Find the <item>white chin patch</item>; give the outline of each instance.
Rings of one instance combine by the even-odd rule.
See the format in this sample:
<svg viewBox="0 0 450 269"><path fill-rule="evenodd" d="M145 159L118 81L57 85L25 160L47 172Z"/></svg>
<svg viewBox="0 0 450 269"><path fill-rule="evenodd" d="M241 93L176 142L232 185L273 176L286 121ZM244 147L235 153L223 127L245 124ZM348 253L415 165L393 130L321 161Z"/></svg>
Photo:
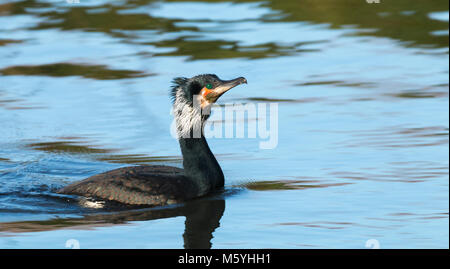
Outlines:
<svg viewBox="0 0 450 269"><path fill-rule="evenodd" d="M182 95L179 90L176 97L173 108L174 108L174 114L176 122L178 138L191 138L191 132L193 129L195 134L200 135L202 128L202 110L204 107L201 100L199 96L194 96L193 106L189 105L185 100Z"/></svg>

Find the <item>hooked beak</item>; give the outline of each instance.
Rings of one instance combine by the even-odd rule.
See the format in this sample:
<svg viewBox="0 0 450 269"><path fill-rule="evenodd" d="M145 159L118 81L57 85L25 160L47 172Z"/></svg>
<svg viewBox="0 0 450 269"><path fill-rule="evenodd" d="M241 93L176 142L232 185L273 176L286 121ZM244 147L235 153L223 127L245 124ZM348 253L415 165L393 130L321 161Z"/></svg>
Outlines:
<svg viewBox="0 0 450 269"><path fill-rule="evenodd" d="M205 97L210 103L212 103L216 102L219 97L229 90L241 84L247 84L247 80L243 77L240 77L235 79L226 81L221 81L221 84L215 88L210 91Z"/></svg>

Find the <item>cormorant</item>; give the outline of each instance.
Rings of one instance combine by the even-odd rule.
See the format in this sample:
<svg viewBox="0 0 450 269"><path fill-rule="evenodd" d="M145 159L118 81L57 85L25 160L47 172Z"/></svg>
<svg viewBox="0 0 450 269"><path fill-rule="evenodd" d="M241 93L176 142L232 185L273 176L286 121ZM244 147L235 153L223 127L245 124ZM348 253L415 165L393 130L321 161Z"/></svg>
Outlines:
<svg viewBox="0 0 450 269"><path fill-rule="evenodd" d="M97 200L135 206L153 206L179 203L187 200L206 195L224 186L224 176L219 164L210 149L203 134L204 123L209 117L208 111L221 95L234 87L247 82L245 78L241 77L231 80L223 80L212 74L205 74L189 78L179 77L174 79L171 94L178 138L183 158L183 169L174 167L157 165L153 166L147 165L121 168L99 174L69 185L57 191L57 193L83 196Z"/></svg>

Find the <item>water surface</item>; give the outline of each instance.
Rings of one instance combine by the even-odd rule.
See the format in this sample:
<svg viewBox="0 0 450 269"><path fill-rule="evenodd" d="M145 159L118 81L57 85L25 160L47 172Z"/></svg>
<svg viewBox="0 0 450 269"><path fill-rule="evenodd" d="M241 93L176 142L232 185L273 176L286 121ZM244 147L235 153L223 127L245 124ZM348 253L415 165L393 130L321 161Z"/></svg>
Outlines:
<svg viewBox="0 0 450 269"><path fill-rule="evenodd" d="M274 1L82 1L71 4L61 0L0 0L0 248L64 248L68 239L77 239L82 248L364 248L367 240L377 239L381 248L448 248L449 176L448 172L449 112L448 1L382 1L378 5L355 0L338 3L332 0ZM92 175L119 167L142 164L163 164L181 167L182 159L177 141L170 134L171 117L168 92L172 78L179 76L189 77L201 73L215 73L224 79L245 76L250 83L232 90L221 98L220 103L278 103L278 146L269 150L259 149L260 139L242 138L230 139L210 138L209 143L226 175L226 189L221 193L177 206L119 212L81 207L75 197L56 195L55 189Z"/></svg>

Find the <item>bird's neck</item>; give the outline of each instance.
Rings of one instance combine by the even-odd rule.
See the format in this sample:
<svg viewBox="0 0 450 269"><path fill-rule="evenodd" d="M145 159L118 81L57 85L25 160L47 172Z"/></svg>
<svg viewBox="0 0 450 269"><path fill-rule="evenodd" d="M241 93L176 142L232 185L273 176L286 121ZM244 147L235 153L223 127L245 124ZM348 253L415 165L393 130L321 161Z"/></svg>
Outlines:
<svg viewBox="0 0 450 269"><path fill-rule="evenodd" d="M180 138L179 141L183 157L183 165L186 176L190 179L195 182L199 190L198 196L204 195L215 189L223 187L224 183L224 175L216 159L212 153L203 135L201 138Z"/></svg>
<svg viewBox="0 0 450 269"><path fill-rule="evenodd" d="M176 122L178 137L183 157L183 166L185 171L185 175L190 179L195 182L199 190L198 196L204 195L215 189L223 187L224 183L224 175L215 157L211 151L204 136L203 131L204 122L207 120L208 116L201 114L201 109L195 108L183 101L175 100L174 107L174 113Z"/></svg>

